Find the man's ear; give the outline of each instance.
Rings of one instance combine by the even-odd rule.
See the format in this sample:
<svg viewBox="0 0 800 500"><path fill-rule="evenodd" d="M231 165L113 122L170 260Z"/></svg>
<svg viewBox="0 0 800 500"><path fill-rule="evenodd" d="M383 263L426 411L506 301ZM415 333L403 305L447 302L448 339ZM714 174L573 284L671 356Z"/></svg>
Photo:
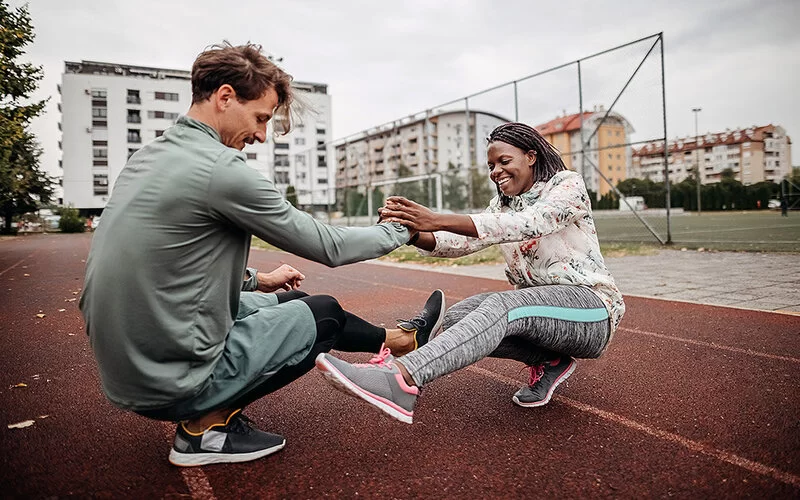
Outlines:
<svg viewBox="0 0 800 500"><path fill-rule="evenodd" d="M224 84L218 88L213 95L213 99L216 107L219 111L224 111L231 104L232 100L236 98L236 93L232 86L228 84Z"/></svg>

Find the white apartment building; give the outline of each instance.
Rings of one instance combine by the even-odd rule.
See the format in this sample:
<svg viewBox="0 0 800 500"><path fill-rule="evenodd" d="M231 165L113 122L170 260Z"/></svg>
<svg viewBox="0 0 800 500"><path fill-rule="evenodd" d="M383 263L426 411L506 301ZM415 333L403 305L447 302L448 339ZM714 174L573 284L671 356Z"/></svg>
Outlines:
<svg viewBox="0 0 800 500"><path fill-rule="evenodd" d="M510 120L495 114L479 111L470 111L468 129L466 111L450 111L426 116L415 116L389 124L380 126L351 138L338 141L335 146L336 162L336 188L345 188L371 185L376 182L391 180L399 177L401 164L409 169L408 176L446 172L450 163L466 176L470 167L475 166L482 169L486 164L486 138L495 127Z"/></svg>
<svg viewBox="0 0 800 500"><path fill-rule="evenodd" d="M62 139L59 143L62 153L60 164L63 170L63 204L77 207L84 215L100 213L107 203L115 181L131 154L160 135L188 110L191 104L191 84L189 71L89 61L65 62L65 70L59 85ZM327 167L327 150L306 154L306 144L328 143L331 136L330 100L326 85L296 82L294 86L301 98L310 104L309 111L300 116L301 124L285 137L268 134L267 143L250 145L245 150L248 165L275 181L278 188L284 193L289 184L294 184L299 194L299 205L325 204L332 201L333 195L325 186L334 184L335 172ZM323 186L315 192L316 198L312 198L312 187Z"/></svg>
<svg viewBox="0 0 800 500"><path fill-rule="evenodd" d="M720 182L723 170L730 169L734 172L734 178L747 185L765 181L779 182L791 173L791 141L782 126L768 125L717 133L707 133L696 138L694 136L679 138L669 142L668 171L671 183L677 183L695 174L696 165L700 162L701 184ZM662 141L645 145L633 152L633 170L636 177L649 179L655 182L664 182L664 146Z"/></svg>

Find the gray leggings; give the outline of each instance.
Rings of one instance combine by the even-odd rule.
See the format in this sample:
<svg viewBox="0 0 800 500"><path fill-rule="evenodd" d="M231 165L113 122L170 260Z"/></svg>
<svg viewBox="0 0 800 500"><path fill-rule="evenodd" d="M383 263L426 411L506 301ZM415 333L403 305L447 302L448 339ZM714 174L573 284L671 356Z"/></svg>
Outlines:
<svg viewBox="0 0 800 500"><path fill-rule="evenodd" d="M603 353L610 336L610 322L606 308L597 295L587 287L572 285L544 285L503 292L489 292L473 296L455 304L445 314L442 333L420 348L398 359L408 371L416 383L421 386L437 378L474 363L488 356L517 360L529 365L541 363L564 355L580 358L597 358Z"/></svg>

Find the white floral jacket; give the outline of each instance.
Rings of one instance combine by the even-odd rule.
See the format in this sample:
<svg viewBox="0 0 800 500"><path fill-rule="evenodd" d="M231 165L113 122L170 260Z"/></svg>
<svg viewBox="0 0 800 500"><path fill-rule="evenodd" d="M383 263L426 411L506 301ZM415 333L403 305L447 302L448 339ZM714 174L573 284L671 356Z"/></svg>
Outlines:
<svg viewBox="0 0 800 500"><path fill-rule="evenodd" d="M582 285L591 288L604 303L609 313L613 334L625 311L623 298L603 260L600 250L587 191L581 176L573 171L562 171L553 176L548 182L538 182L528 191L511 199L509 206L501 206L499 197L495 197L483 213L470 215L478 232L478 238L473 238L442 231L434 233L436 245L433 251L420 253L438 257L457 257L469 254L498 243L507 264L506 273L510 283L518 288L541 285L560 284Z"/></svg>

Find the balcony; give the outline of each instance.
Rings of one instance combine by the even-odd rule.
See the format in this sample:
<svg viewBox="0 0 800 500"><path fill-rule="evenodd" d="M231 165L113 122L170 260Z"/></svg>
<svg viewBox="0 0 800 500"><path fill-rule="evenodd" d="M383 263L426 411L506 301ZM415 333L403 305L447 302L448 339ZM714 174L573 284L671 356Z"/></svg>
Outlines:
<svg viewBox="0 0 800 500"><path fill-rule="evenodd" d="M142 120L140 116L138 115L128 115L127 118L127 123L133 123L140 124Z"/></svg>
<svg viewBox="0 0 800 500"><path fill-rule="evenodd" d="M134 104L138 105L141 104L141 98L137 96L133 96L129 95L128 97L127 95L127 103L130 104Z"/></svg>
<svg viewBox="0 0 800 500"><path fill-rule="evenodd" d="M128 134L127 138L127 142L130 143L141 143L141 136L137 134Z"/></svg>

